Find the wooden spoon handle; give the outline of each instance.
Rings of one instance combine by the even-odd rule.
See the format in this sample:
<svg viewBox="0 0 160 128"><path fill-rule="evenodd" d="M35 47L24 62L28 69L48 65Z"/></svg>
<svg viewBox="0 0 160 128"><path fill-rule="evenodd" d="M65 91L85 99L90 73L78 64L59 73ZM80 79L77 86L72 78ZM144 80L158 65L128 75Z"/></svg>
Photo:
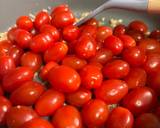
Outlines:
<svg viewBox="0 0 160 128"><path fill-rule="evenodd" d="M148 0L148 9L149 13L156 13L160 14L160 0Z"/></svg>

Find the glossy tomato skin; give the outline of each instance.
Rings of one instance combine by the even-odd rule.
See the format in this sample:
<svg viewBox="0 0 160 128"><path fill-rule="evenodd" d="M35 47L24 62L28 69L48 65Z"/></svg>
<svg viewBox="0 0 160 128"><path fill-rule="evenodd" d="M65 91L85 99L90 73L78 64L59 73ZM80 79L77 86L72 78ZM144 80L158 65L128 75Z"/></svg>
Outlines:
<svg viewBox="0 0 160 128"><path fill-rule="evenodd" d="M70 104L76 107L81 107L85 104L90 100L91 100L92 96L92 95L91 91L83 88L78 89L76 92L75 92L67 94L66 97L66 101Z"/></svg>
<svg viewBox="0 0 160 128"><path fill-rule="evenodd" d="M136 118L134 126L136 128L160 128L160 122L156 116L152 113L146 113L142 114L138 117Z"/></svg>
<svg viewBox="0 0 160 128"><path fill-rule="evenodd" d="M52 61L48 62L44 67L43 66L39 74L39 75L42 80L47 80L48 76L48 72L53 68L57 67L58 65L56 62Z"/></svg>
<svg viewBox="0 0 160 128"><path fill-rule="evenodd" d="M52 119L52 123L55 127L56 128L63 128L68 127L79 128L83 128L82 125L82 121L79 111L74 107L69 105L65 105L67 106L64 106L57 110L54 115Z"/></svg>
<svg viewBox="0 0 160 128"><path fill-rule="evenodd" d="M60 34L56 27L53 26L49 24L47 24L43 25L40 29L40 32L43 33L43 32L47 32L51 34L54 40L54 42L58 41L60 38Z"/></svg>
<svg viewBox="0 0 160 128"><path fill-rule="evenodd" d="M16 24L18 28L24 29L28 31L31 31L33 28L33 23L31 19L27 16L21 16L16 20Z"/></svg>
<svg viewBox="0 0 160 128"><path fill-rule="evenodd" d="M21 86L22 87L20 87L14 91L12 93L10 96L10 101L11 101L13 105L23 105L28 106L33 105L42 94L45 90L44 86L39 83L32 81L26 81L28 82L24 82Z"/></svg>
<svg viewBox="0 0 160 128"><path fill-rule="evenodd" d="M127 94L124 98L122 103L124 107L128 109L136 116L149 111L154 108L155 105L157 101L157 98L155 93L151 88L145 87L140 87L136 88Z"/></svg>
<svg viewBox="0 0 160 128"><path fill-rule="evenodd" d="M35 118L27 122L20 126L20 128L37 128L35 127L42 128L54 128L54 126L48 121L44 119L40 118Z"/></svg>
<svg viewBox="0 0 160 128"><path fill-rule="evenodd" d="M118 25L114 28L113 33L116 37L117 36L122 35L126 33L126 26L121 24L119 25Z"/></svg>
<svg viewBox="0 0 160 128"><path fill-rule="evenodd" d="M48 62L53 61L58 62L63 59L66 55L68 51L68 47L67 44L66 44L63 42L55 42L57 43L53 44L53 46L46 50L44 54L44 58L45 62Z"/></svg>
<svg viewBox="0 0 160 128"><path fill-rule="evenodd" d="M91 62L87 64L94 66L95 66L101 71L102 71L103 65L101 63L97 62Z"/></svg>
<svg viewBox="0 0 160 128"><path fill-rule="evenodd" d="M132 114L128 109L122 107L118 107L114 109L113 109L108 118L106 125L107 128L133 128L133 126L134 118Z"/></svg>
<svg viewBox="0 0 160 128"><path fill-rule="evenodd" d="M50 70L48 76L49 83L50 83L52 87L58 90L66 93L70 93L75 91L78 90L79 87L81 82L79 74L73 69L67 66L66 66L63 65L59 66L55 68Z"/></svg>
<svg viewBox="0 0 160 128"><path fill-rule="evenodd" d="M16 67L14 60L10 57L8 56L2 56L4 57L0 57L0 79L3 78L4 75L8 72Z"/></svg>
<svg viewBox="0 0 160 128"><path fill-rule="evenodd" d="M11 41L7 40L2 40L4 41L0 41L0 57L8 55L10 49L13 45Z"/></svg>
<svg viewBox="0 0 160 128"><path fill-rule="evenodd" d="M86 22L85 25L90 25L98 27L99 25L99 21L97 19L93 18L92 18Z"/></svg>
<svg viewBox="0 0 160 128"><path fill-rule="evenodd" d="M128 92L128 87L126 83L127 82L125 82L121 80L112 79L104 81L103 81L102 85L100 86L102 87L100 87L95 90L95 94L96 98L100 99L104 101L108 104L115 104L119 102ZM116 93L115 91L116 89Z"/></svg>
<svg viewBox="0 0 160 128"><path fill-rule="evenodd" d="M7 39L11 41L11 42L15 42L15 31L19 28L16 27L14 27L10 29L7 33Z"/></svg>
<svg viewBox="0 0 160 128"><path fill-rule="evenodd" d="M130 68L129 64L125 61L121 60L114 60L110 62L105 65L103 69L103 73L104 77L111 78L109 79L116 78L123 78L128 75Z"/></svg>
<svg viewBox="0 0 160 128"><path fill-rule="evenodd" d="M79 74L80 74L81 80L81 85L85 88L89 89L93 89L97 88L101 86L103 80L103 76L101 71L95 66L91 65L87 65L85 66L81 69L81 70Z"/></svg>
<svg viewBox="0 0 160 128"><path fill-rule="evenodd" d="M63 58L65 59L62 60L62 64L73 68L73 69L78 70L82 69L87 63L88 62L84 59L82 59L74 55L69 55Z"/></svg>
<svg viewBox="0 0 160 128"><path fill-rule="evenodd" d="M65 99L63 93L61 93L55 90L50 90L52 89L48 90L42 94L42 95L37 101L35 105L35 111L41 116L47 116L51 115L63 105Z"/></svg>
<svg viewBox="0 0 160 128"><path fill-rule="evenodd" d="M39 30L42 25L50 23L50 17L48 13L44 11L39 11L41 12L38 12L35 18L34 23L35 28Z"/></svg>
<svg viewBox="0 0 160 128"><path fill-rule="evenodd" d="M90 100L87 104L86 103L82 109L82 118L85 124L89 127L103 126L108 117L109 113L109 111L108 107L104 101L97 99L93 99L95 100Z"/></svg>
<svg viewBox="0 0 160 128"><path fill-rule="evenodd" d="M157 29L157 30L152 31L150 35L151 38L155 39L160 40L160 30Z"/></svg>
<svg viewBox="0 0 160 128"><path fill-rule="evenodd" d="M23 54L21 58L21 66L24 66L29 67L35 72L39 70L42 64L42 59L40 55L32 52L27 52Z"/></svg>
<svg viewBox="0 0 160 128"><path fill-rule="evenodd" d="M123 52L123 59L128 62L131 66L136 67L142 66L145 62L147 58L147 57L144 51L138 47L130 47L132 48L125 49Z"/></svg>
<svg viewBox="0 0 160 128"><path fill-rule="evenodd" d="M135 31L136 30L128 30L127 33L129 35L133 38L134 38L135 41L138 42L142 40L143 38L144 40L144 36L145 37L143 33Z"/></svg>
<svg viewBox="0 0 160 128"><path fill-rule="evenodd" d="M0 126L7 124L6 123L6 114L10 109L12 106L10 101L6 98L2 96L0 96Z"/></svg>
<svg viewBox="0 0 160 128"><path fill-rule="evenodd" d="M61 12L66 12L70 10L68 5L66 4L62 4L60 5L59 5L54 8L53 9L51 13L51 17L52 16L56 13Z"/></svg>
<svg viewBox="0 0 160 128"><path fill-rule="evenodd" d="M89 25L85 25L80 28L81 31L81 35L88 35L94 38L96 38L97 27L95 26Z"/></svg>
<svg viewBox="0 0 160 128"><path fill-rule="evenodd" d="M32 70L30 68L26 67L19 67L17 68L16 68L7 73L3 78L3 86L4 90L8 92L12 92L16 89L21 86L21 84L25 82L25 81L32 80L33 76L34 75Z"/></svg>
<svg viewBox="0 0 160 128"><path fill-rule="evenodd" d="M131 89L136 88L136 87L145 86L147 81L147 74L144 69L140 68L131 68L130 72L129 73L124 79L127 84L130 90Z"/></svg>
<svg viewBox="0 0 160 128"><path fill-rule="evenodd" d="M38 117L36 113L32 108L24 106L14 106L16 107L12 107L9 111L10 112L7 112L6 116L7 122L7 126L10 128L18 128L23 124L28 121L33 120L31 119L36 118Z"/></svg>
<svg viewBox="0 0 160 128"><path fill-rule="evenodd" d="M123 49L124 48L123 43L119 38L113 35L112 35L108 37L107 37L104 42L104 47L109 49L114 53L112 54L117 55L121 53Z"/></svg>

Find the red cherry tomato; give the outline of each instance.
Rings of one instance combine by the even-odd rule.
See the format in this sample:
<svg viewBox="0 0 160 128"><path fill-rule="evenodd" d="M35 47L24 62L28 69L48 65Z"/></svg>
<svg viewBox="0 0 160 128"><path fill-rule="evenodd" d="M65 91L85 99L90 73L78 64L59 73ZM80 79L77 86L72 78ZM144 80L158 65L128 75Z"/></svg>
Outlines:
<svg viewBox="0 0 160 128"><path fill-rule="evenodd" d="M48 121L44 119L40 118L35 118L27 122L20 126L20 128L54 128L54 126Z"/></svg>
<svg viewBox="0 0 160 128"><path fill-rule="evenodd" d="M76 70L80 70L81 69L87 64L86 60L79 58L74 55L69 55L71 56L67 56L62 60L62 64L70 67Z"/></svg>
<svg viewBox="0 0 160 128"><path fill-rule="evenodd" d="M39 70L42 64L42 59L40 55L35 53L29 52L27 52L23 54L21 58L21 65L24 66L29 67L35 72Z"/></svg>
<svg viewBox="0 0 160 128"><path fill-rule="evenodd" d="M76 40L79 36L80 32L78 27L71 25L66 27L63 29L63 37L65 40L71 42L69 41L73 41Z"/></svg>
<svg viewBox="0 0 160 128"><path fill-rule="evenodd" d="M66 55L68 51L68 47L66 43L62 42L58 42L54 44L53 45L53 46L46 50L44 54L44 58L45 62L55 61L58 62L62 60Z"/></svg>
<svg viewBox="0 0 160 128"><path fill-rule="evenodd" d="M131 66L135 67L142 66L146 60L147 57L146 56L145 52L143 50L136 46L137 47L131 47L127 49L126 48L123 52L123 59L128 62Z"/></svg>
<svg viewBox="0 0 160 128"><path fill-rule="evenodd" d="M53 68L57 67L58 65L56 62L52 61L51 61L45 65L41 70L39 75L42 80L47 80L48 76L48 72Z"/></svg>
<svg viewBox="0 0 160 128"><path fill-rule="evenodd" d="M56 128L68 128L66 127L70 128L68 127L79 128L83 128L82 126L82 122L81 117L79 112L75 107L68 105L66 106L64 106L57 110L54 115L52 119L52 123L55 127Z"/></svg>
<svg viewBox="0 0 160 128"><path fill-rule="evenodd" d="M142 21L134 20L136 21L132 21L129 25L129 29L143 33L147 32L148 28L146 24Z"/></svg>
<svg viewBox="0 0 160 128"><path fill-rule="evenodd" d="M87 59L94 56L96 53L96 44L95 40L91 37L86 35L84 35L80 37L76 43L75 48L76 54L80 57L86 59Z"/></svg>
<svg viewBox="0 0 160 128"><path fill-rule="evenodd" d="M145 113L136 118L135 123L134 127L135 125L135 128L160 128L160 122L156 116L154 114L150 113Z"/></svg>
<svg viewBox="0 0 160 128"><path fill-rule="evenodd" d="M112 51L108 49L103 48L96 52L96 55L89 60L91 62L98 62L102 64L102 65L106 63L112 59L113 55Z"/></svg>
<svg viewBox="0 0 160 128"><path fill-rule="evenodd" d="M66 12L70 10L67 4L63 4L59 5L54 8L53 9L51 13L51 17L52 16L56 13L61 12Z"/></svg>
<svg viewBox="0 0 160 128"><path fill-rule="evenodd" d="M52 46L54 41L53 37L50 33L46 32L43 33L39 34L38 34L32 38L31 42L30 43L30 48L32 51L37 53L44 52L51 46Z"/></svg>
<svg viewBox="0 0 160 128"><path fill-rule="evenodd" d="M160 40L160 30L155 30L151 32L150 37L154 39Z"/></svg>
<svg viewBox="0 0 160 128"><path fill-rule="evenodd" d="M92 96L91 90L90 92L89 90L82 88L79 89L75 92L67 94L66 97L66 101L70 104L77 107L81 107L85 104L90 100L91 100Z"/></svg>
<svg viewBox="0 0 160 128"><path fill-rule="evenodd" d="M9 41L10 40L12 42L16 41L15 40L15 31L19 28L16 27L11 28L7 33L7 37Z"/></svg>
<svg viewBox="0 0 160 128"><path fill-rule="evenodd" d="M8 54L10 50L13 45L9 40L4 40L0 41L0 57L8 55Z"/></svg>
<svg viewBox="0 0 160 128"><path fill-rule="evenodd" d="M104 47L109 49L114 53L112 54L117 55L121 53L123 49L124 45L123 47L123 42L117 37L112 35L112 36L107 37L104 42Z"/></svg>
<svg viewBox="0 0 160 128"><path fill-rule="evenodd" d="M6 98L2 96L0 96L0 126L7 124L6 123L6 113L10 110L11 106L11 105L10 101Z"/></svg>
<svg viewBox="0 0 160 128"><path fill-rule="evenodd" d="M131 68L130 72L129 73L125 78L126 79L124 79L127 84L130 90L131 89L136 88L136 87L145 86L146 84L147 79L147 75L145 71L146 70L144 70L141 68Z"/></svg>
<svg viewBox="0 0 160 128"><path fill-rule="evenodd" d="M58 90L63 92L70 93L75 91L78 90L79 87L81 82L79 74L73 69L67 66L66 66L63 65L59 66L55 68L50 70L48 76L49 83L50 83L52 87Z"/></svg>
<svg viewBox="0 0 160 128"><path fill-rule="evenodd" d="M113 33L115 36L119 36L125 34L126 32L126 26L121 24L119 25L118 25L114 28Z"/></svg>
<svg viewBox="0 0 160 128"><path fill-rule="evenodd" d="M133 126L134 118L132 114L128 109L122 107L118 107L114 109L113 109L108 118L106 125L107 128L133 128ZM138 128L137 126L136 128Z"/></svg>
<svg viewBox="0 0 160 128"><path fill-rule="evenodd" d="M8 72L16 67L14 61L11 57L7 56L2 56L4 57L0 57L0 79L3 78L4 75Z"/></svg>
<svg viewBox="0 0 160 128"><path fill-rule="evenodd" d="M90 25L98 27L99 25L99 21L94 18L92 18L86 22L85 25Z"/></svg>
<svg viewBox="0 0 160 128"><path fill-rule="evenodd" d="M97 42L104 42L104 41L107 37L112 35L113 33L112 28L111 28L107 26L101 26L97 28L96 38Z"/></svg>
<svg viewBox="0 0 160 128"><path fill-rule="evenodd" d="M31 19L27 16L20 16L16 21L17 27L23 29L28 30L26 31L31 31L33 28L33 23Z"/></svg>
<svg viewBox="0 0 160 128"><path fill-rule="evenodd" d="M17 68L16 68L8 72L3 78L3 86L4 90L8 92L12 92L16 89L21 86L21 84L25 82L25 81L32 80L33 76L34 75L32 70L30 68L26 67L19 67Z"/></svg>
<svg viewBox="0 0 160 128"><path fill-rule="evenodd" d="M103 100L108 104L114 104L119 102L128 92L128 88L127 84L123 81L122 80L110 79L111 80L107 80L102 83L101 87L97 88L95 91L96 98Z"/></svg>
<svg viewBox="0 0 160 128"><path fill-rule="evenodd" d="M52 89L48 90L42 94L42 95L37 101L35 105L35 111L41 116L47 116L51 115L63 105L65 98L64 100L64 96L63 93L57 92L59 91L51 90Z"/></svg>
<svg viewBox="0 0 160 128"><path fill-rule="evenodd" d="M85 25L81 27L81 35L88 35L93 37L94 39L96 37L97 29L97 27L95 26L89 25Z"/></svg>
<svg viewBox="0 0 160 128"><path fill-rule="evenodd" d="M103 65L101 63L97 62L91 62L87 64L94 66L95 66L101 71L103 67Z"/></svg>
<svg viewBox="0 0 160 128"><path fill-rule="evenodd" d="M36 113L32 108L24 106L15 106L17 107L12 107L7 113L6 115L7 125L9 128L18 128L23 124L28 121L33 120L31 119L36 118L38 117Z"/></svg>
<svg viewBox="0 0 160 128"><path fill-rule="evenodd" d="M44 86L39 83L31 81L26 81L28 82L24 82L21 86L22 87L20 87L14 91L12 93L10 96L10 101L11 101L13 105L27 105L25 106L33 105L45 90Z"/></svg>
<svg viewBox="0 0 160 128"><path fill-rule="evenodd" d="M157 101L155 93L153 90L147 87L140 87L136 88L130 92L124 97L123 102L124 103L122 103L124 107L129 109L133 114L137 116L138 115L151 110L155 105Z"/></svg>
<svg viewBox="0 0 160 128"><path fill-rule="evenodd" d="M35 18L34 23L35 28L39 30L40 29L42 25L50 23L50 17L48 13L44 11L39 11L41 12L38 12Z"/></svg>
<svg viewBox="0 0 160 128"><path fill-rule="evenodd" d="M104 77L111 78L123 78L127 76L129 72L130 68L128 63L122 60L114 60L110 62L105 65L103 69L103 73Z"/></svg>
<svg viewBox="0 0 160 128"><path fill-rule="evenodd" d="M83 67L80 72L81 81L81 85L85 88L89 89L93 89L97 88L101 86L103 80L103 76L100 70L95 66L91 65L87 65Z"/></svg>
<svg viewBox="0 0 160 128"><path fill-rule="evenodd" d="M51 34L54 40L54 42L58 41L60 37L60 34L58 30L56 30L58 29L53 26L48 24L43 25L40 29L41 34L42 33L47 32Z"/></svg>
<svg viewBox="0 0 160 128"><path fill-rule="evenodd" d="M142 41L140 40L144 39L144 34L141 33L133 30L128 30L127 33L129 35L137 42Z"/></svg>
<svg viewBox="0 0 160 128"><path fill-rule="evenodd" d="M4 94L1 84L0 87L0 96L4 95Z"/></svg>
<svg viewBox="0 0 160 128"><path fill-rule="evenodd" d="M91 100L85 105L84 106L82 109L82 118L84 122L88 127L92 127L103 126L107 119L109 114L109 110L108 107L105 102L98 99L93 99L95 100Z"/></svg>

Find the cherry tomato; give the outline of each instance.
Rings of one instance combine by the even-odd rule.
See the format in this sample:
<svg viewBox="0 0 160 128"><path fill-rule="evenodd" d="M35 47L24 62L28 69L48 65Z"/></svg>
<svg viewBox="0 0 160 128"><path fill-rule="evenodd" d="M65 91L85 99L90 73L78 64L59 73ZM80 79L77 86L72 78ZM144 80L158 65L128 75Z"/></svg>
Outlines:
<svg viewBox="0 0 160 128"><path fill-rule="evenodd" d="M42 80L47 80L48 76L48 72L53 68L57 67L58 65L56 62L52 61L51 61L45 65L41 70L39 75Z"/></svg>
<svg viewBox="0 0 160 128"><path fill-rule="evenodd" d="M75 92L67 94L66 97L66 101L70 104L77 107L81 107L85 104L90 100L91 100L92 96L91 90L90 92L89 90L82 88L79 89Z"/></svg>
<svg viewBox="0 0 160 128"><path fill-rule="evenodd" d="M89 89L93 89L97 88L101 86L103 80L103 76L101 72L96 66L91 65L87 65L83 67L80 72L81 81L81 85L85 88Z"/></svg>
<svg viewBox="0 0 160 128"><path fill-rule="evenodd" d="M99 26L99 21L94 18L92 18L86 22L85 25L91 25L97 27Z"/></svg>
<svg viewBox="0 0 160 128"><path fill-rule="evenodd" d="M133 128L133 126L134 118L132 114L128 109L122 107L118 107L114 109L113 109L108 118L106 125L107 128ZM136 128L138 128L137 126Z"/></svg>
<svg viewBox="0 0 160 128"><path fill-rule="evenodd" d="M150 37L154 39L160 40L160 30L155 30L151 32Z"/></svg>
<svg viewBox="0 0 160 128"><path fill-rule="evenodd" d="M22 83L26 82L24 81L32 80L33 76L34 75L32 70L30 68L26 67L20 67L16 68L10 71L3 77L3 81L1 82L3 82L3 86L4 90L8 92L12 92L16 89L22 85Z"/></svg>
<svg viewBox="0 0 160 128"><path fill-rule="evenodd" d="M34 26L37 27L35 28L39 30L40 29L42 25L50 23L50 17L48 13L44 11L39 11L41 12L38 12L36 16L34 22Z"/></svg>
<svg viewBox="0 0 160 128"><path fill-rule="evenodd" d="M128 87L126 83L127 82L125 82L121 80L112 79L104 81L103 82L102 84L101 87L97 88L95 91L96 98L103 100L108 104L115 104L119 102L128 92Z"/></svg>
<svg viewBox="0 0 160 128"><path fill-rule="evenodd" d="M124 79L127 84L130 90L131 89L136 88L136 87L145 86L146 84L147 79L147 75L145 71L146 70L144 70L141 68L131 68L130 72L129 73L125 78L126 79Z"/></svg>
<svg viewBox="0 0 160 128"><path fill-rule="evenodd" d="M11 106L11 105L10 101L6 98L2 96L0 96L0 126L7 124L6 123L6 113L10 110Z"/></svg>
<svg viewBox="0 0 160 128"><path fill-rule="evenodd" d="M95 66L101 71L103 67L103 65L101 63L97 62L91 62L87 64L94 66Z"/></svg>
<svg viewBox="0 0 160 128"><path fill-rule="evenodd" d="M68 5L66 4L62 4L60 5L59 5L54 8L53 9L51 13L51 17L52 16L56 13L61 12L68 12L70 10Z"/></svg>
<svg viewBox="0 0 160 128"><path fill-rule="evenodd" d="M30 43L30 48L32 51L37 53L44 52L51 46L52 46L54 41L53 37L50 33L46 32L43 33L39 34L38 34L32 38L31 42Z"/></svg>
<svg viewBox="0 0 160 128"><path fill-rule="evenodd" d="M25 106L33 105L45 90L44 86L39 83L31 81L26 81L28 82L24 82L19 88L12 92L12 94L10 96L10 101L11 101L13 105L27 105Z"/></svg>
<svg viewBox="0 0 160 128"><path fill-rule="evenodd" d="M74 41L75 40L79 37L80 31L78 27L71 25L66 27L63 29L63 37L65 40L71 42L69 41Z"/></svg>
<svg viewBox="0 0 160 128"><path fill-rule="evenodd" d="M86 60L79 58L74 55L69 55L71 56L67 56L62 60L62 64L70 67L76 70L80 70L81 69L87 64Z"/></svg>
<svg viewBox="0 0 160 128"><path fill-rule="evenodd" d="M10 40L12 42L16 41L15 40L15 31L19 28L16 27L11 28L7 33L7 37L9 41Z"/></svg>
<svg viewBox="0 0 160 128"><path fill-rule="evenodd" d="M123 42L117 37L112 35L112 36L107 37L104 42L104 47L109 49L114 53L112 54L117 55L121 53L123 49L124 45L123 47Z"/></svg>
<svg viewBox="0 0 160 128"><path fill-rule="evenodd" d="M160 128L160 122L156 116L154 114L150 113L145 113L136 118L134 126L136 127L134 128Z"/></svg>
<svg viewBox="0 0 160 128"><path fill-rule="evenodd" d="M160 53L160 44L157 40L148 38L146 39L144 39L139 42L139 47L147 53L147 54L152 53Z"/></svg>
<svg viewBox="0 0 160 128"><path fill-rule="evenodd" d="M115 36L119 36L125 34L126 32L126 26L121 24L119 25L118 25L114 28L113 33Z"/></svg>
<svg viewBox="0 0 160 128"><path fill-rule="evenodd" d="M35 72L39 70L42 64L42 59L40 55L35 53L29 52L27 52L23 54L21 58L21 65L24 66L29 67Z"/></svg>
<svg viewBox="0 0 160 128"><path fill-rule="evenodd" d="M63 93L61 93L55 90L50 90L52 89L48 90L42 94L42 95L37 101L35 105L35 111L41 116L47 116L51 115L63 105L65 99Z"/></svg>
<svg viewBox="0 0 160 128"><path fill-rule="evenodd" d="M58 41L60 37L60 34L58 30L56 30L58 29L53 26L48 24L43 25L40 29L41 34L42 33L47 32L51 34L53 38L54 42Z"/></svg>
<svg viewBox="0 0 160 128"><path fill-rule="evenodd" d="M0 87L0 96L4 95L4 94L1 84Z"/></svg>
<svg viewBox="0 0 160 128"><path fill-rule="evenodd" d="M62 42L58 42L54 44L53 45L53 46L46 50L44 54L44 58L45 62L55 61L58 62L62 60L66 55L68 51L68 47L66 43Z"/></svg>
<svg viewBox="0 0 160 128"><path fill-rule="evenodd" d="M153 90L147 87L139 87L134 89L125 96L122 103L124 107L129 109L133 114L137 116L138 115L143 113L146 112L150 111L155 105L157 101L155 93Z"/></svg>
<svg viewBox="0 0 160 128"><path fill-rule="evenodd" d="M119 35L118 37L120 38L123 43L125 49L126 48L135 47L136 46L136 42L131 36L123 34L124 35Z"/></svg>
<svg viewBox="0 0 160 128"><path fill-rule="evenodd" d="M88 35L93 37L94 39L96 37L97 29L97 27L95 26L89 25L85 25L81 27L81 35Z"/></svg>
<svg viewBox="0 0 160 128"><path fill-rule="evenodd" d="M2 40L4 41L0 41L0 57L8 55L8 54L10 50L13 45L9 40Z"/></svg>
<svg viewBox="0 0 160 128"><path fill-rule="evenodd" d="M94 56L96 53L96 44L95 40L91 37L86 35L84 35L80 37L76 43L75 47L75 51L78 56L82 58L87 59Z"/></svg>
<svg viewBox="0 0 160 128"><path fill-rule="evenodd" d="M44 119L40 118L35 118L27 122L20 126L20 128L54 128L54 126L48 121Z"/></svg>
<svg viewBox="0 0 160 128"><path fill-rule="evenodd" d="M13 58L16 65L17 67L20 63L20 59L24 52L23 49L22 49L19 47L15 45L13 45L10 49L8 55L9 53L9 56Z"/></svg>
<svg viewBox="0 0 160 128"><path fill-rule="evenodd" d="M82 109L82 118L85 124L89 127L103 126L107 119L109 114L109 110L108 107L104 101L97 99L93 99L95 100L90 100L87 104L86 103Z"/></svg>
<svg viewBox="0 0 160 128"><path fill-rule="evenodd" d="M129 25L129 29L143 33L147 32L148 28L146 24L142 21L134 20L136 21L132 21Z"/></svg>
<svg viewBox="0 0 160 128"><path fill-rule="evenodd" d="M70 93L75 91L78 90L79 87L81 82L79 74L73 69L67 66L66 66L63 65L59 66L55 68L50 70L48 76L49 83L50 83L52 87L58 90L63 92Z"/></svg>
<svg viewBox="0 0 160 128"><path fill-rule="evenodd" d="M138 47L137 46L135 47L131 47L127 49L126 48L123 52L123 59L128 62L131 66L135 67L142 66L145 62L147 58L147 57L144 51Z"/></svg>
<svg viewBox="0 0 160 128"><path fill-rule="evenodd" d="M111 78L123 78L128 75L130 68L128 63L122 60L114 60L110 62L105 65L103 69L103 73L104 77Z"/></svg>
<svg viewBox="0 0 160 128"><path fill-rule="evenodd" d="M82 122L81 117L79 111L74 107L69 105L65 105L67 106L64 106L57 110L54 115L52 119L52 123L55 127L56 128L72 128L70 127L77 128L83 128L82 126Z"/></svg>
<svg viewBox="0 0 160 128"><path fill-rule="evenodd" d="M101 26L97 28L96 38L97 42L104 42L105 39L113 34L112 28L111 28L107 26Z"/></svg>
<svg viewBox="0 0 160 128"><path fill-rule="evenodd" d="M112 59L113 55L112 51L108 49L104 48L100 49L99 51L97 51L95 56L90 59L90 62L98 62L102 64L102 65L105 64Z"/></svg>
<svg viewBox="0 0 160 128"><path fill-rule="evenodd" d="M33 23L31 19L27 16L20 16L16 21L17 27L23 29L28 30L26 31L31 31L33 28Z"/></svg>
<svg viewBox="0 0 160 128"><path fill-rule="evenodd" d="M152 74L156 73L160 71L160 54L154 53L150 54L147 56L147 58L146 62L145 62L143 67L148 74Z"/></svg>
<svg viewBox="0 0 160 128"><path fill-rule="evenodd" d="M31 119L36 118L38 117L36 113L32 108L24 106L18 106L14 107L10 108L10 109L7 113L6 115L7 125L9 128L18 128L23 124L28 121L33 120Z"/></svg>
<svg viewBox="0 0 160 128"><path fill-rule="evenodd" d="M142 41L140 40L144 39L144 34L141 33L133 30L128 30L127 33L129 35L137 42Z"/></svg>
<svg viewBox="0 0 160 128"><path fill-rule="evenodd" d="M4 77L3 76L11 70L15 68L16 67L14 61L11 57L7 56L2 56L4 57L0 57L0 79Z"/></svg>

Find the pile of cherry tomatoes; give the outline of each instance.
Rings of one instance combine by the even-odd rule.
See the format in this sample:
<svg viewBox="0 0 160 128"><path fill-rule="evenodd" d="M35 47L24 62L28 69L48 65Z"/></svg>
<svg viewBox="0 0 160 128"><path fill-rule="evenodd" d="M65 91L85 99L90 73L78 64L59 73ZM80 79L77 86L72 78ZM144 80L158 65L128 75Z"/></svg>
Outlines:
<svg viewBox="0 0 160 128"><path fill-rule="evenodd" d="M160 31L156 30L147 35L148 27L143 21L132 21L128 26L122 25L118 25L113 29L107 26L100 26L96 19L91 19L84 24L78 27L73 25L75 22L75 17L67 5L61 5L54 8L50 14L44 11L38 12L33 22L28 16L20 16L16 22L16 27L11 28L7 33L8 39L0 42L0 127L5 126L8 128L160 128L160 102L158 99L160 95ZM41 81L37 81L37 76Z"/></svg>

